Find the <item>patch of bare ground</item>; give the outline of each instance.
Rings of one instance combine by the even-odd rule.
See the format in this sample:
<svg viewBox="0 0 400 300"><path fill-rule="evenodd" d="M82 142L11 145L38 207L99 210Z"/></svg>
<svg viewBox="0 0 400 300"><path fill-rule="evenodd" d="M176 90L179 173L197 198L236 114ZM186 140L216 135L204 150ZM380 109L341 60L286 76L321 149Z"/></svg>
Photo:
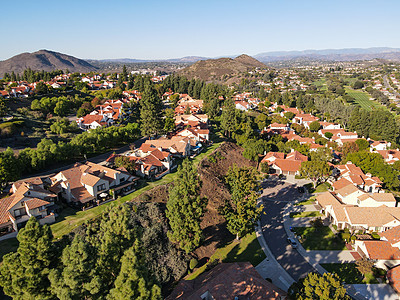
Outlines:
<svg viewBox="0 0 400 300"><path fill-rule="evenodd" d="M217 249L235 238L226 228L226 223L224 218L219 213L219 208L224 204L225 200L230 200L231 196L225 184L224 178L230 167L235 164L241 167L256 167L256 163L244 158L242 154L243 148L233 143L225 142L211 154L200 162L198 166L198 172L202 183L200 195L208 199L207 208L201 223L201 227L203 231L204 240L202 244L194 253L200 260L204 260L212 255ZM170 184L157 186L152 189L145 192L131 201L133 202L153 202L166 203L168 199L168 192L173 183L168 183Z"/></svg>
<svg viewBox="0 0 400 300"><path fill-rule="evenodd" d="M174 184L172 183L168 183L168 184L156 186L153 188L147 191L136 197L131 201L133 202L149 202L166 203L168 199L168 195L169 188Z"/></svg>
<svg viewBox="0 0 400 300"><path fill-rule="evenodd" d="M243 149L235 144L227 142L223 144L212 153L209 157L202 160L198 167L198 172L202 181L201 196L207 197L208 201L207 208L200 227L203 229L204 241L200 247L194 253L200 260L204 258L209 257L214 253L216 249L233 239L234 237L226 228L225 219L220 215L218 211L225 201L231 198L230 194L225 184L224 178L230 167L235 164L241 167L255 167L256 163L246 159L242 155ZM216 154L218 152L221 154Z"/></svg>

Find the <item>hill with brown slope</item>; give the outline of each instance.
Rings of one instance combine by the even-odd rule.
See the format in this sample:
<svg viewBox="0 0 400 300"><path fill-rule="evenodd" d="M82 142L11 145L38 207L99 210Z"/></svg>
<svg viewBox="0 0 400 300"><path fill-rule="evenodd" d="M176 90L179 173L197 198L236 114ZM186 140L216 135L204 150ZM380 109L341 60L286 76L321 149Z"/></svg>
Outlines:
<svg viewBox="0 0 400 300"><path fill-rule="evenodd" d="M95 71L97 68L85 61L69 55L47 50L41 50L31 53L22 53L4 61L0 61L0 78L6 73L10 73L13 71L16 73L22 73L25 69L30 68L33 70L40 71L66 70L67 69L71 72L86 72Z"/></svg>
<svg viewBox="0 0 400 300"><path fill-rule="evenodd" d="M264 64L251 57L247 55L243 54L233 59L231 58L224 58L204 60L199 61L190 66L179 71L178 73L187 77L190 79L194 78L197 79L201 79L207 81L213 81L222 79L223 76L228 75L232 76L241 73L250 71L255 68L259 68L263 69L267 68Z"/></svg>
<svg viewBox="0 0 400 300"><path fill-rule="evenodd" d="M213 155L215 159L211 161L207 158L203 159L198 166L198 172L202 181L201 196L207 198L208 202L204 216L201 223L201 227L203 231L204 241L200 247L194 251L199 259L211 256L219 246L220 247L235 237L227 230L224 217L220 215L218 211L220 207L224 205L225 200L230 200L231 196L224 180L229 168L235 164L241 167L256 167L257 163L249 160L243 157L243 148L233 143L225 142L212 153L209 157ZM221 155L214 155L217 151Z"/></svg>

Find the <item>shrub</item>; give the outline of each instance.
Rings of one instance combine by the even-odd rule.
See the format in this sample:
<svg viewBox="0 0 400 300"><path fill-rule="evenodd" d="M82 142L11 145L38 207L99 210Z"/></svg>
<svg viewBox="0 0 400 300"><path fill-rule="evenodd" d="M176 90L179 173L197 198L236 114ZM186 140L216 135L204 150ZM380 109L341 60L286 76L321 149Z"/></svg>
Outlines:
<svg viewBox="0 0 400 300"><path fill-rule="evenodd" d="M371 235L372 238L376 240L380 240L380 237L378 233L376 232L372 232Z"/></svg>
<svg viewBox="0 0 400 300"><path fill-rule="evenodd" d="M261 162L261 167L260 169L262 173L269 173L270 169L268 163L264 162L262 164Z"/></svg>
<svg viewBox="0 0 400 300"><path fill-rule="evenodd" d="M189 266L192 271L198 264L198 260L194 258L193 257L190 261Z"/></svg>
<svg viewBox="0 0 400 300"><path fill-rule="evenodd" d="M315 227L321 227L325 226L323 224L323 222L321 218L316 218L316 219L311 221L312 226Z"/></svg>

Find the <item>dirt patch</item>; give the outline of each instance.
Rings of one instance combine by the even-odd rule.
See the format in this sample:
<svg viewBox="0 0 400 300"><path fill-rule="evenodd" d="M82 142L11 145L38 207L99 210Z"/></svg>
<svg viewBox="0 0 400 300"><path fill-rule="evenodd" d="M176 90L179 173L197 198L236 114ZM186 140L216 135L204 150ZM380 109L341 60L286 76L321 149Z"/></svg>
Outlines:
<svg viewBox="0 0 400 300"><path fill-rule="evenodd" d="M226 229L225 219L218 213L219 207L223 205L226 200L231 198L230 194L224 182L224 177L231 166L235 164L241 167L255 167L256 163L246 159L242 155L243 149L233 143L223 143L220 147L215 150L209 157L202 160L199 165L198 170L202 183L201 196L207 197L208 201L207 210L202 221L201 226L203 230L204 240L203 244L195 252L199 259L206 257L210 257L215 251L219 247L223 245L235 237Z"/></svg>
<svg viewBox="0 0 400 300"><path fill-rule="evenodd" d="M246 159L242 156L243 149L233 143L224 143L206 158L199 163L198 170L202 184L200 195L203 197L207 197L208 201L207 209L201 223L201 228L203 229L204 241L200 247L194 252L200 261L209 258L215 251L219 247L234 239L234 237L226 228L225 219L218 213L219 207L223 205L225 201L231 198L230 194L224 182L224 178L230 167L235 164L241 167L256 167L256 163ZM153 202L166 203L168 199L168 192L173 183L168 183L170 184L157 186L150 190L133 199L132 202Z"/></svg>
<svg viewBox="0 0 400 300"><path fill-rule="evenodd" d="M147 191L136 197L131 201L133 202L149 202L166 203L168 199L168 194L169 188L174 184L170 183L169 184L157 186Z"/></svg>

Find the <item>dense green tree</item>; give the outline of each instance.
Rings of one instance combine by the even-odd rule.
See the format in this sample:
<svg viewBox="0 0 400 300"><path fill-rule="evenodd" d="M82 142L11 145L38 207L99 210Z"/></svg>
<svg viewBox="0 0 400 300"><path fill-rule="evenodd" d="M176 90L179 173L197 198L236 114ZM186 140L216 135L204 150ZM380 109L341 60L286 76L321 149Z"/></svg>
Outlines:
<svg viewBox="0 0 400 300"><path fill-rule="evenodd" d="M174 110L170 109L166 109L165 112L165 118L164 127L163 129L166 133L174 131L176 126L175 125L175 119Z"/></svg>
<svg viewBox="0 0 400 300"><path fill-rule="evenodd" d="M142 98L140 102L140 109L141 131L142 135L147 136L154 136L161 133L163 128L162 109L162 102L153 86L154 85L148 84L145 87L144 93L142 94Z"/></svg>
<svg viewBox="0 0 400 300"><path fill-rule="evenodd" d="M226 178L226 182L229 188L232 197L231 201L227 201L221 209L221 211L227 221L227 228L238 239L247 233L253 231L263 209L263 205L257 206L257 202L258 196L257 192L258 187L257 180L257 171L252 168L240 168L236 165L233 165L229 170Z"/></svg>
<svg viewBox="0 0 400 300"><path fill-rule="evenodd" d="M180 247L188 253L192 251L201 244L202 232L200 224L206 205L206 199L200 197L200 187L201 183L196 169L192 162L186 159L178 169L177 178L174 182L174 186L170 190L166 213L171 229L168 236L174 242L178 242Z"/></svg>
<svg viewBox="0 0 400 300"><path fill-rule="evenodd" d="M359 152L349 153L344 161L349 161L353 162L356 166L360 167L364 173L370 173L374 176L378 177L383 181L387 188L397 190L399 189L400 182L398 178L399 172L389 164L385 163L382 157L379 153L373 153L365 151L361 151Z"/></svg>
<svg viewBox="0 0 400 300"><path fill-rule="evenodd" d="M88 299L97 298L101 291L101 274L96 274L96 249L83 237L77 234L70 245L66 246L62 253L61 260L61 268L51 270L49 277L51 284L51 288L54 294L60 299Z"/></svg>
<svg viewBox="0 0 400 300"><path fill-rule="evenodd" d="M39 82L36 84L35 91L38 94L47 94L48 92L48 88L46 84L42 82Z"/></svg>
<svg viewBox="0 0 400 300"><path fill-rule="evenodd" d="M5 294L17 299L51 299L50 284L48 277L49 271L55 260L54 247L52 241L53 238L50 227L47 225L41 226L35 217L31 217L24 228L19 231L17 238L19 242L19 246L17 252L4 255L3 262L0 267L0 286L2 286Z"/></svg>
<svg viewBox="0 0 400 300"><path fill-rule="evenodd" d="M126 65L124 65L123 68L120 78L121 76L122 80L123 81L127 81L128 79L128 75Z"/></svg>
<svg viewBox="0 0 400 300"><path fill-rule="evenodd" d="M136 245L127 250L121 260L121 269L118 276L115 281L115 286L106 298L110 300L115 299L117 300L122 299L134 299L153 300L162 299L160 287L152 283L152 282L148 273L148 269L144 262L137 253L138 252L138 246Z"/></svg>
<svg viewBox="0 0 400 300"><path fill-rule="evenodd" d="M306 161L301 163L300 174L300 175L309 179L313 181L314 187L316 187L318 183L322 182L328 178L331 172L330 168L327 162L325 161Z"/></svg>
<svg viewBox="0 0 400 300"><path fill-rule="evenodd" d="M1 117L7 114L8 110L8 107L6 105L4 100L0 98L0 117Z"/></svg>
<svg viewBox="0 0 400 300"><path fill-rule="evenodd" d="M358 80L354 82L353 87L355 89L360 89L364 87L364 83L362 81Z"/></svg>
<svg viewBox="0 0 400 300"><path fill-rule="evenodd" d="M18 180L21 174L19 163L16 156L15 156L13 151L10 147L5 150L6 151L0 152L0 186L2 186L7 183L13 181Z"/></svg>
<svg viewBox="0 0 400 300"><path fill-rule="evenodd" d="M357 144L359 150L362 151L370 148L369 142L365 139L358 139L354 142Z"/></svg>
<svg viewBox="0 0 400 300"><path fill-rule="evenodd" d="M233 101L229 99L228 99L224 101L224 106L222 110L221 123L221 128L226 136L231 137L232 132L236 129L236 110L235 105Z"/></svg>
<svg viewBox="0 0 400 300"><path fill-rule="evenodd" d="M317 132L319 130L321 126L319 122L318 121L314 121L310 123L309 126L310 131L315 132Z"/></svg>
<svg viewBox="0 0 400 300"><path fill-rule="evenodd" d="M243 156L249 160L258 161L259 157L259 155L261 155L267 152L271 151L271 145L266 141L261 139L257 140L252 139L248 139L243 145L244 150L243 152Z"/></svg>
<svg viewBox="0 0 400 300"><path fill-rule="evenodd" d="M290 299L311 300L342 300L346 299L350 300L351 298L346 294L346 290L341 283L340 279L336 274L326 273L321 275L314 273L309 273L306 277L299 280L299 282L295 283L289 288L288 293Z"/></svg>
<svg viewBox="0 0 400 300"><path fill-rule="evenodd" d="M128 156L119 156L115 158L114 165L119 168L120 167L122 167L126 169L129 173L134 174L135 174L137 165L136 164L135 160L131 160Z"/></svg>

